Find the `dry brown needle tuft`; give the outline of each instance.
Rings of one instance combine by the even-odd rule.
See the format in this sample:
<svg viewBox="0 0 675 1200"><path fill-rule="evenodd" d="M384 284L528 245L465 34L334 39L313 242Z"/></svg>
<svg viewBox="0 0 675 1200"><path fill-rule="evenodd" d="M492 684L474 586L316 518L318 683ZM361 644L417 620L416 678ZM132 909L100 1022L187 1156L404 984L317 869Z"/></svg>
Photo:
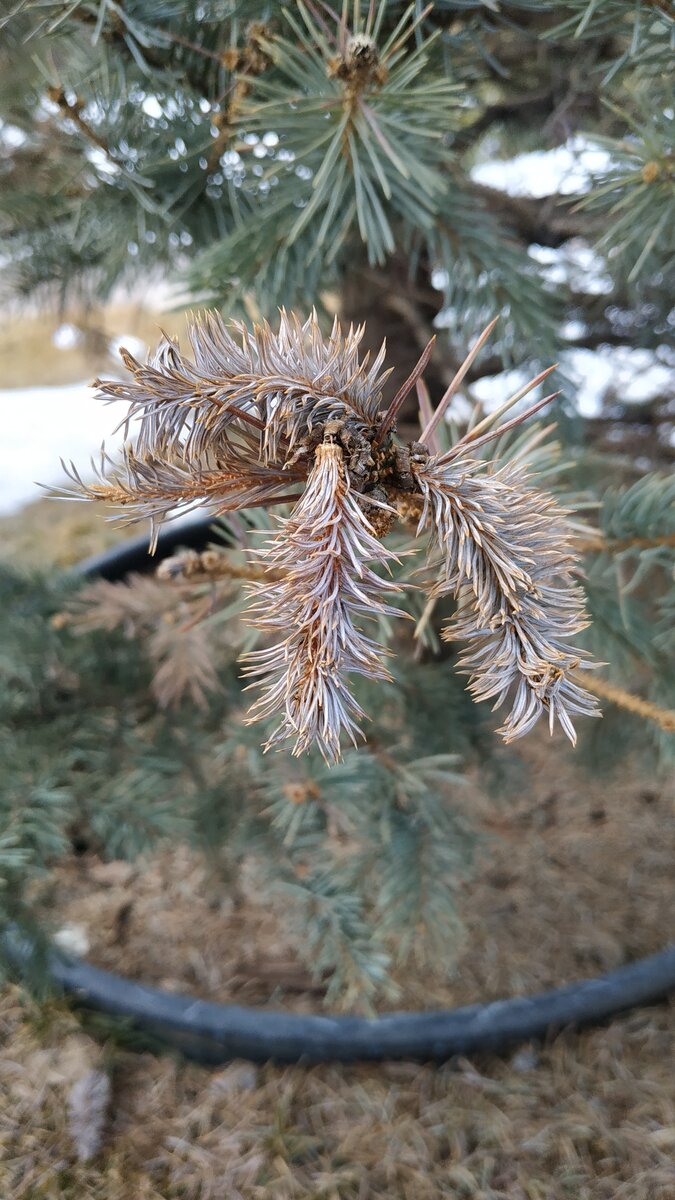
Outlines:
<svg viewBox="0 0 675 1200"><path fill-rule="evenodd" d="M452 395L495 323L483 332L433 414L429 407L421 440L404 446L396 435L395 417L404 398L420 381L431 346L388 406L383 406L384 345L373 361L358 356L364 328L342 330L337 322L325 340L314 313L306 322L282 311L278 328L225 324L217 314L199 315L190 326L191 359L166 338L146 366L124 354L129 380L98 382L101 399L127 401L126 427L136 435L117 465L103 455L94 482L84 482L74 466L67 468L74 485L67 494L109 502L152 520L153 538L161 521L177 510L205 504L216 514L243 508L295 504L256 559L250 620L278 640L245 655L244 673L263 690L250 712L250 720L279 717L268 747L291 740L294 755L316 746L328 761L338 760L342 735L355 742L363 714L348 685L351 673L386 679L385 650L365 631L372 617L401 614L386 601L400 587L385 575L395 558L382 540L399 515L418 515L417 535L426 537L436 574L429 585L431 598L448 593L457 599L457 612L443 634L468 646L459 664L470 674L473 697L512 705L500 732L507 741L524 735L544 712L575 741L572 717L597 715L596 699L578 683L579 673L595 665L569 642L585 625L581 591L574 579L577 561L569 545L566 514L550 496L537 488L520 461L496 467L476 455L477 450L551 401L550 395L502 424L497 419L550 373L543 372L445 453L430 454L429 444Z"/></svg>

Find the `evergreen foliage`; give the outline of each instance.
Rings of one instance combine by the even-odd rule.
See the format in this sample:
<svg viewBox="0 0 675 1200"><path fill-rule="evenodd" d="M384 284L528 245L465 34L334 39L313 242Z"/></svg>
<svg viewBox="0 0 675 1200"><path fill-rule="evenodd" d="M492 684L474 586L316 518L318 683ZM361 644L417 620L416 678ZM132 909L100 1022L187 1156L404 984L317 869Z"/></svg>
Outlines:
<svg viewBox="0 0 675 1200"><path fill-rule="evenodd" d="M472 477L482 498L489 495L497 473L527 466L564 506L587 513L572 526L591 625L579 638L583 650L608 665L596 674L605 717L582 732L581 757L607 773L627 752L643 754L651 772L675 758L673 403L665 393L640 406L610 395L594 420L576 417L571 350L643 349L671 368L674 167L672 73L675 25L671 4L621 0L439 0L432 4L356 0L335 10L323 0L292 0L286 7L253 0L69 0L7 0L0 22L0 238L6 294L45 301L93 303L149 277L176 282L180 301L217 305L225 318L277 319L278 305L366 322L373 352L386 331L398 386L436 328L435 355L397 417L402 441L421 420L435 456L494 423L482 409L451 405L436 422L432 410L479 330L499 312L491 350L480 344L466 369L464 387L516 363L534 372L559 357L558 446L539 423L504 431L488 448L478 444ZM329 768L315 752L297 761L261 752L259 730L247 727L234 657L256 649L255 635L239 622L249 568L242 541L270 536L270 515L250 507L222 520L227 545L202 556L178 555L155 576L79 589L62 579L0 571L0 922L36 934L48 931L49 867L76 842L109 857L132 857L181 839L208 857L221 888L237 889L245 867L262 895L282 897L289 933L335 1002L372 1004L393 987L395 965L445 961L457 928L456 890L473 857L475 839L460 802L465 775L480 761L486 788L510 770L449 662L440 623L457 615L448 595L408 591L395 601L415 618L415 636L395 632L385 606L373 614L374 639L397 650L392 683L357 678L353 703L374 715L366 746ZM129 454L116 480L125 501L144 492L153 516L208 496L205 459L186 499L186 468L170 457L190 437L195 467L203 429L184 405L209 407L189 361L169 343L148 367L127 360L134 378L109 384L109 394L132 402L153 436ZM485 160L562 147L597 150L565 191L522 197L477 181L475 168ZM271 503L308 477L269 465L236 499L250 506L264 484ZM401 528L386 543L399 556L392 581L409 583L411 533ZM251 421L230 451L238 468L259 440ZM172 404L172 427L157 435L155 401ZM306 438L306 412L295 392L287 414ZM222 485L222 462L210 479L213 495ZM149 447L160 442L164 457L150 461ZM158 462L167 487L157 499Z"/></svg>
<svg viewBox="0 0 675 1200"><path fill-rule="evenodd" d="M573 236L596 242L620 286L629 274L655 312L642 334L645 344L657 345L665 327L666 266L673 249L673 228L665 215L675 190L672 156L672 78L666 70L675 35L670 5L520 0L494 5L456 0L428 5L359 0L335 12L327 3L296 0L287 6L236 0L224 4L145 0L119 5L103 0L13 0L3 22L0 114L6 151L0 221L11 287L27 293L44 284L63 295L74 288L105 295L116 283L157 274L183 280L185 298L209 300L230 314L246 305L270 316L280 304L306 309L327 289L360 289L362 318L383 290L407 291L429 322L437 313L456 339L501 310L500 355L542 358L560 348L559 326L566 316L585 323L579 345L634 341L637 320L609 305L597 321L593 294L547 278L546 265L528 252L528 246L557 247ZM488 153L556 146L579 133L610 150L611 166L599 162L590 200L585 189L526 202L472 182L471 167ZM379 287L368 280L374 264L381 268Z"/></svg>
<svg viewBox="0 0 675 1200"><path fill-rule="evenodd" d="M368 749L351 752L331 771L316 753L297 763L261 752L258 739L240 722L243 700L233 661L238 646L220 644L217 689L206 714L187 694L177 708L162 710L153 698L145 644L118 631L76 632L63 607L75 600L72 580L24 576L5 566L1 571L0 689L1 771L0 916L3 928L50 932L48 867L74 845L85 845L107 857L133 859L164 843L182 840L208 856L219 891L234 892L244 864L257 892L282 899L288 934L319 979L328 976L328 995L345 1003L367 1000L391 984L388 973L394 957L431 960L456 926L455 891L470 862L475 837L455 800L463 781L460 761L487 749L487 739L473 713L462 722L462 688L450 672L437 673L435 664L418 664L397 688L392 684L373 724ZM459 717L448 732L448 715ZM431 870L436 886L425 886ZM405 926L404 940L394 937Z"/></svg>
<svg viewBox="0 0 675 1200"><path fill-rule="evenodd" d="M234 660L252 636L237 618L244 605L241 576L249 570L235 539L269 530L270 518L256 510L226 520L210 551L179 553L160 567L160 579L133 575L126 583L73 584L72 579L29 577L3 567L0 642L2 813L0 922L38 938L34 968L38 982L45 935L49 932L49 867L74 845L85 845L105 857L134 859L164 844L183 841L205 856L216 894L238 894L242 872L267 903L279 898L288 936L335 1004L370 1006L381 995L397 995L391 972L412 959L429 970L446 963L461 925L456 906L457 887L471 866L477 841L467 805L467 773L480 764L484 786L505 788L511 766L501 760L482 712L468 700L462 682L440 655L437 635L427 638L422 658L412 659L410 639L398 640L393 680L357 680L355 698L373 714L366 745L330 767L316 752L298 759L262 753L259 731L243 723L245 703ZM672 704L675 658L672 613L672 480L649 480L609 493L589 545L585 589L593 620L583 639L610 664L613 679L641 682L655 709L634 695L635 715L627 715L621 691L606 705L604 720L582 730L581 759L609 778L626 753L641 755L650 774L675 758L675 714L664 707ZM171 617L172 637L157 639ZM393 637L387 624L377 627L384 641ZM195 652L195 634L209 655ZM406 543L400 534L393 547L401 553Z"/></svg>

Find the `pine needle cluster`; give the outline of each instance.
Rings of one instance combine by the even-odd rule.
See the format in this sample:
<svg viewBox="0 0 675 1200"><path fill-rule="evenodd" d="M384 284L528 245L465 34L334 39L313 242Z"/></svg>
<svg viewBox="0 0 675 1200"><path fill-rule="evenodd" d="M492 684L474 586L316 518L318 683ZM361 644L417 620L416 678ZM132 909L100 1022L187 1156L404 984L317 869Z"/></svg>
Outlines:
<svg viewBox="0 0 675 1200"><path fill-rule="evenodd" d="M351 672L386 680L385 651L363 628L376 616L405 615L382 599L399 588L383 574L393 557L380 538L421 498L417 536L427 535L439 561L428 587L431 598L449 593L460 603L456 620L445 628L445 637L468 641L471 651L460 664L472 675L473 696L502 704L513 693L513 707L501 731L507 741L527 733L544 711L576 741L572 715L596 715L596 701L572 676L593 664L567 641L585 627L582 594L573 577L574 555L567 543L566 514L533 485L524 465L487 468L475 451L499 435L501 427L475 428L445 454L432 454L423 440L403 445L395 435L396 414L428 363L431 344L388 406L382 407L384 346L372 364L357 355L363 329L342 332L337 322L324 342L315 314L305 322L282 312L278 329L236 326L239 343L215 313L196 320L189 333L195 361L187 361L173 344L165 341L147 367L126 356L133 378L126 383L98 382L102 400L125 399L129 405L127 424L138 423L135 447L126 449L122 465L85 484L73 466L74 495L108 501L150 516L155 524L179 505L208 504L218 513L288 501L288 486L298 488L298 502L257 558L275 580L256 582L250 620L265 632L279 632L282 640L245 655L245 672L265 690L250 712L253 720L283 715L267 746L291 738L296 755L316 745L330 762L340 759L340 733L355 741L363 713L348 689ZM432 433L455 388L450 386L426 427ZM501 406L504 412L545 376L545 372ZM488 326L469 355L473 358L491 330Z"/></svg>

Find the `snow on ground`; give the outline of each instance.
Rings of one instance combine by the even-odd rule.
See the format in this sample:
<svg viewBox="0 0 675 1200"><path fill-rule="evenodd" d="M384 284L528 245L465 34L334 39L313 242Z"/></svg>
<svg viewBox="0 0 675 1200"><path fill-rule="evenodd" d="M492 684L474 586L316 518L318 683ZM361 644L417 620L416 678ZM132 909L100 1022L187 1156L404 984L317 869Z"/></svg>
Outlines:
<svg viewBox="0 0 675 1200"><path fill-rule="evenodd" d="M59 460L73 461L84 478L92 477L91 458L98 458L102 443L110 454L119 449L124 441L123 430L117 428L126 416L127 406L123 402L106 404L96 397L95 391L87 382L51 387L46 386L0 390L0 514L11 512L45 494L37 483L49 486L68 482ZM124 346L138 358L144 358L148 348L141 339L129 334L111 339L108 348L112 361L120 364L113 374L123 374L119 347ZM73 325L65 322L54 331L52 341L57 350L69 350L81 339L81 332Z"/></svg>
<svg viewBox="0 0 675 1200"><path fill-rule="evenodd" d="M503 191L514 196L540 197L555 194L570 194L584 192L590 189L592 181L611 167L611 158L608 152L582 136L577 135L568 139L566 144L547 151L537 151L518 155L509 160L494 160L478 164L471 170L471 176L477 182Z"/></svg>
<svg viewBox="0 0 675 1200"><path fill-rule="evenodd" d="M616 395L626 404L640 404L664 393L671 387L675 374L675 362L659 361L653 351L623 347L601 347L596 350L572 349L561 352L559 358L562 368L575 387L574 400L576 409L582 417L592 418L600 415L604 396ZM470 395L482 403L486 411L491 412L527 382L531 372L526 369L513 369L477 381L469 387ZM522 401L520 407L525 409L544 393L543 384ZM461 419L467 411L460 403L451 413Z"/></svg>
<svg viewBox="0 0 675 1200"><path fill-rule="evenodd" d="M86 469L92 455L96 455L104 440L107 450L116 450L122 443L122 432L113 432L125 414L126 405L105 405L95 398L94 390L87 383L64 386L27 388L0 391L0 513L8 513L44 495L35 481L48 485L63 483L65 477L59 459L73 460L85 475L89 474Z"/></svg>

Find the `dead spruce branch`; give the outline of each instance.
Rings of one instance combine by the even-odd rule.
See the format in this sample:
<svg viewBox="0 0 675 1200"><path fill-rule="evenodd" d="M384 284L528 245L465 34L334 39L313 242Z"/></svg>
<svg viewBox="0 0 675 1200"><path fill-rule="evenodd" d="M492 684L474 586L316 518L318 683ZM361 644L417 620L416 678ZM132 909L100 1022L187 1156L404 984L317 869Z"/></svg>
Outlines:
<svg viewBox="0 0 675 1200"><path fill-rule="evenodd" d="M416 473L425 500L418 531L429 529L432 544L442 555L442 569L432 588L432 597L450 593L458 599L457 617L443 630L444 639L466 642L469 648L459 664L472 678L470 689L476 700L493 700L496 709L512 694L512 708L500 731L507 742L525 735L547 709L551 732L557 720L573 743L577 740L571 715L594 715L596 700L571 677L573 672L593 665L567 641L585 628L582 593L569 572L575 560L566 546L565 515L550 496L529 486L526 474L517 466L507 466L491 474L477 474L485 465L470 458L431 459Z"/></svg>
<svg viewBox="0 0 675 1200"><path fill-rule="evenodd" d="M528 477L523 448L503 467L486 464L476 453L489 442L537 412L554 397L548 395L506 422L500 419L551 372L543 372L472 429L447 453L431 455L424 435L436 444L439 424L468 367L486 341L494 322L482 333L435 410L426 403L423 440L404 447L396 436L395 417L413 387L426 394L421 377L431 351L431 343L388 407L383 404L384 346L372 362L358 357L363 328L343 332L337 322L325 340L314 314L305 322L282 311L278 327L226 325L216 313L198 316L189 327L192 359L166 338L145 366L126 354L127 382L98 382L101 399L127 401L126 431L134 436L117 465L102 456L94 482L84 482L74 467L68 469L73 485L67 494L121 505L133 519L149 515L154 529L177 508L206 505L215 513L295 502L253 567L251 622L279 640L245 656L244 673L263 690L249 713L252 721L280 718L266 745L277 747L290 738L294 755L316 746L328 761L339 759L341 737L356 741L364 715L348 686L351 673L386 679L385 650L363 630L370 617L399 614L385 599L400 586L382 575L396 559L382 540L397 519L415 520L419 537L427 536L433 562L440 558L440 572L430 585L430 600L450 592L459 606L444 635L468 644L460 664L471 676L470 689L476 700L513 701L501 731L507 742L526 733L544 711L575 741L572 716L597 714L595 698L578 684L578 673L593 666L569 641L586 626L574 557L567 543L567 514ZM533 448L548 431L536 432L525 444Z"/></svg>
<svg viewBox="0 0 675 1200"><path fill-rule="evenodd" d="M405 615L381 601L381 593L399 591L395 584L377 575L367 563L385 565L394 557L376 537L351 491L340 446L328 440L317 447L314 466L300 502L262 553L271 569L283 572L283 581L273 586L259 582L251 590L258 603L251 609L250 618L263 630L286 634L281 643L245 655L245 674L262 682L265 691L251 710L250 720L268 719L281 711L284 716L266 744L272 747L287 737L294 738L293 755L299 755L315 744L327 760L336 760L340 753L340 735L343 730L354 743L360 731L356 721L366 716L349 691L346 678L350 672L386 680L390 675L382 661L387 652L358 628L357 621L381 613Z"/></svg>

